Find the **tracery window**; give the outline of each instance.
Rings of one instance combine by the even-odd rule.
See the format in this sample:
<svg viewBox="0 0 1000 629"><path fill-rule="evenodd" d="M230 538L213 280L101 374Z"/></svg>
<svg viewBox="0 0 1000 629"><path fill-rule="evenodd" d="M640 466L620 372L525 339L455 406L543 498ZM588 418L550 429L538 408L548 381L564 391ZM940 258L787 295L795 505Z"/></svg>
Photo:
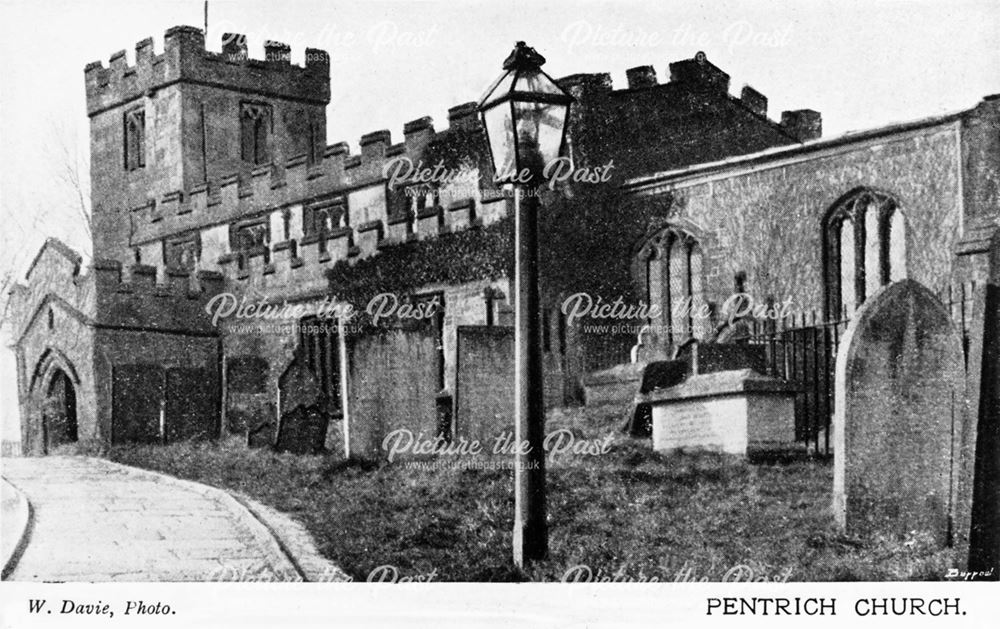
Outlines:
<svg viewBox="0 0 1000 629"><path fill-rule="evenodd" d="M826 306L828 316L848 316L881 286L906 278L906 236L905 219L894 198L888 195L863 188L851 192L840 200L827 214L824 225L825 247Z"/></svg>

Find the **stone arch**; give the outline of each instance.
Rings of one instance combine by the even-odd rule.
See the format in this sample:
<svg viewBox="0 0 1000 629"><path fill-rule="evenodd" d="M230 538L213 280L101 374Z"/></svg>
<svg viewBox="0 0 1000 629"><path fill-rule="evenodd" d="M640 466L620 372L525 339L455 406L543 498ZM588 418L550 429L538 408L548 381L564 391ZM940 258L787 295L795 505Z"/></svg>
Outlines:
<svg viewBox="0 0 1000 629"><path fill-rule="evenodd" d="M679 344L688 339L702 337L709 326L698 317L704 306L704 279L703 264L704 238L697 232L679 223L670 223L653 232L636 249L636 258L643 267L644 284L642 288L649 306L659 311L657 317L650 317L649 324L655 337L662 343L671 346Z"/></svg>
<svg viewBox="0 0 1000 629"><path fill-rule="evenodd" d="M55 446L78 441L80 437L78 410L79 405L80 379L76 368L64 353L54 348L48 348L42 353L32 373L28 388L28 403L26 408L24 444L28 454L46 454Z"/></svg>
<svg viewBox="0 0 1000 629"><path fill-rule="evenodd" d="M896 196L888 192L862 186L854 188L837 199L824 214L822 226L825 301L824 306L828 318L849 315L883 286L906 278L907 227L905 215Z"/></svg>
<svg viewBox="0 0 1000 629"><path fill-rule="evenodd" d="M79 438L77 411L76 389L66 372L57 368L53 373L46 388L47 393L43 418L47 445L59 445L65 443L76 443Z"/></svg>
<svg viewBox="0 0 1000 629"><path fill-rule="evenodd" d="M46 376L51 376L54 369L62 369L71 380L74 386L79 386L80 382L78 373L73 364L61 350L49 347L41 355L32 373L29 385L29 392L35 392L43 381L47 381Z"/></svg>

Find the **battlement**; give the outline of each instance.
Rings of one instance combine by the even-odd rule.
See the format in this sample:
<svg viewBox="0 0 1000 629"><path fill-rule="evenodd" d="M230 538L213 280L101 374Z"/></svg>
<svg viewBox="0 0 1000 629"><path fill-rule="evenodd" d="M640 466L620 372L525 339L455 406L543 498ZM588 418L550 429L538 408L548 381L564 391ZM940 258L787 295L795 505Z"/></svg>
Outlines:
<svg viewBox="0 0 1000 629"><path fill-rule="evenodd" d="M626 69L626 85L616 85L609 73L579 73L558 79L558 83L576 96L596 95L649 89L671 85L676 86L684 86L694 89L728 93L729 83L729 75L710 62L704 52L698 52L693 58L669 62L666 74L668 81L661 83L658 79L655 65L641 65Z"/></svg>
<svg viewBox="0 0 1000 629"><path fill-rule="evenodd" d="M163 53L154 55L152 38L143 39L136 44L136 63L128 66L125 51L121 50L111 55L108 68L98 61L85 65L85 79L88 116L93 116L101 112L178 82L187 82L266 94L273 97L324 105L330 102L330 62L328 52L306 47L304 67L290 63L291 47L279 42L265 41L265 59L250 59L247 50L246 35L227 33L222 36L223 49L220 54L206 50L203 30L188 26L177 26L165 31Z"/></svg>
<svg viewBox="0 0 1000 629"><path fill-rule="evenodd" d="M437 131L430 115L417 118L404 125L402 142L394 143L391 131L383 129L363 134L359 140L360 152L353 155L347 142L338 142L325 147L319 160L311 163L306 154L295 155L279 163L272 163L247 171L234 172L213 181L196 185L187 190L171 191L157 198L151 198L131 209L136 230L132 241L142 243L214 224L231 222L265 210L301 203L387 182L387 170L399 166L403 174L410 166L430 168L435 164L422 163L428 144L455 129L475 132L481 127L475 102L469 102L449 109L449 127ZM388 222L401 218L390 205L387 215ZM481 182L488 186L492 174L484 172ZM403 194L399 185L389 194ZM482 158L481 163L490 163L484 154Z"/></svg>
<svg viewBox="0 0 1000 629"><path fill-rule="evenodd" d="M308 293L324 294L330 290L326 272L336 264L344 262L350 264L381 253L388 248L417 240L433 238L467 229L478 229L502 219L506 214L506 204L502 199L479 202L470 199L464 202L454 202L447 207L433 206L419 212L415 220L410 221L398 216L387 221L372 221L352 227L339 228L325 234L314 234L242 252L225 254L218 259L218 265L226 281L227 289L237 294L267 295L271 297L299 298Z"/></svg>
<svg viewBox="0 0 1000 629"><path fill-rule="evenodd" d="M626 69L626 86L615 85L609 73L584 73L572 75L559 79L558 83L578 100L586 100L614 95L625 99L634 93L657 88L682 87L697 91L724 95L736 101L763 118L767 118L768 98L750 85L744 85L738 96L729 94L730 75L708 61L704 52L698 52L694 57L669 63L666 74L668 81L660 83L654 65L642 65ZM783 115L782 122L772 121L777 125L788 126Z"/></svg>
<svg viewBox="0 0 1000 629"><path fill-rule="evenodd" d="M716 90L728 94L730 75L707 60L705 53L699 51L694 58L669 63L670 82L688 85L695 89Z"/></svg>
<svg viewBox="0 0 1000 629"><path fill-rule="evenodd" d="M336 142L313 154L293 154L250 169L243 168L182 189L169 190L139 201L129 208L133 230L130 247L152 247L156 258L160 242L198 232L212 244L203 263L220 268L227 281L249 286L306 286L317 273L317 283L322 281L321 270L340 260L354 261L377 253L382 247L416 238L425 238L494 220L506 210L502 198L483 199L482 190L491 186L490 162L485 144L469 158L480 168L479 178L450 190L439 190L440 202L427 197L411 205L405 181L391 186L392 175L415 170L432 171L441 155L428 153L428 147L449 142L452 133L482 133L476 102L467 102L448 109L448 126L438 131L431 116L421 116L403 124L401 140L385 128L361 134L358 153L353 153L347 142ZM729 78L701 55L671 65L671 82L659 84L653 66L640 66L627 70L628 86L616 89L608 73L576 74L558 81L579 100L574 116L587 116L591 108L604 109L626 98L633 106L627 109L630 116L648 115L649 99L671 105L669 93L680 85L685 89L704 79L709 90L766 118L767 97L747 85L738 98L719 88ZM267 224L271 246L228 254L234 224ZM305 225L314 207L334 207L338 213L331 230L321 236ZM225 45L240 51L246 46L237 39ZM268 49L285 56L285 48L272 43ZM290 229L292 211L301 231ZM415 184L421 188L428 187L424 178ZM459 146L472 147L477 144L460 141Z"/></svg>
<svg viewBox="0 0 1000 629"><path fill-rule="evenodd" d="M801 141L818 139L822 134L822 118L820 113L816 111L807 109L782 111L781 125L791 134Z"/></svg>
<svg viewBox="0 0 1000 629"><path fill-rule="evenodd" d="M381 129L361 135L359 152L353 154L347 141L327 145L314 162L305 153L246 171L234 172L210 182L163 194L132 208L133 243L141 247L184 233L213 231L225 239L228 226L245 221L260 221L274 225L284 211L293 207L304 222L307 208L334 206L347 211L342 227L336 226L341 217L337 214L332 232L308 233L281 242L280 230L272 233L270 245L232 253L205 253L204 264L218 267L230 291L293 297L327 290L326 270L341 260L350 263L379 253L383 248L417 239L429 238L499 220L507 212L504 197L482 198L478 186L490 186L492 172L481 173L480 182L458 182L453 189L440 191L440 201L413 212L404 181L391 188L386 168L433 168L437 159L426 152L435 139L444 141L455 131L479 133L481 128L476 103L468 102L449 109L449 125L437 131L430 115L416 118L403 125L401 142L394 142L392 131ZM364 196L374 189L384 193L385 208L380 207L375 220L363 207L352 206L355 193ZM474 162L488 168L489 160L486 154L473 156Z"/></svg>
<svg viewBox="0 0 1000 629"><path fill-rule="evenodd" d="M164 282L157 282L157 267L136 264L125 267L117 260L98 259L93 262L91 270L96 296L96 322L101 326L196 332L211 332L213 327L205 309L207 302L225 289L224 277L219 272L203 270L192 273L177 269L166 269Z"/></svg>
<svg viewBox="0 0 1000 629"><path fill-rule="evenodd" d="M90 273L99 289L119 293L154 294L160 297L171 297L189 299L210 299L223 290L224 278L217 271L199 270L192 273L186 270L171 268L166 269L164 281L159 281L157 267L150 265L138 264L122 265L120 261L109 259L95 259L91 266Z"/></svg>
<svg viewBox="0 0 1000 629"><path fill-rule="evenodd" d="M125 267L117 260L95 259L85 273L80 273L75 252L51 238L41 249L38 257L25 277L25 283L15 283L10 290L10 308L11 320L17 336L37 319L46 303L58 302L60 308L70 310L86 324L114 328L136 328L211 333L213 328L204 308L208 301L224 290L225 280L221 273L213 271L198 271L193 274L184 271L167 269L164 282L157 283L157 269L151 266L133 265Z"/></svg>
<svg viewBox="0 0 1000 629"><path fill-rule="evenodd" d="M448 109L448 127L437 131L431 116L419 117L403 125L401 142L394 142L391 130L381 129L361 134L359 142L360 152L353 154L347 142L331 143L313 160L305 152L249 170L242 169L183 190L170 191L157 198L148 198L131 208L136 229L131 242L142 244L213 225L233 222L271 209L300 204L387 182L386 172L395 164L404 171L408 166L430 168L436 165L423 159L428 145L454 130L475 133L481 128L476 102L467 102ZM670 63L670 83L658 83L654 66L639 66L627 70L628 85L617 89L608 73L576 74L559 79L559 83L581 101L574 115L586 115L588 104L602 98L658 98L656 90L677 84L687 86L704 82L705 88L718 92L765 119L767 114L767 97L746 85L738 98L721 91L730 78L699 53L694 58ZM235 54L245 49L245 43L236 37L224 45ZM397 219L398 207L390 202L387 212L387 224ZM469 157L488 168L489 158L484 154ZM480 173L482 185L489 185L492 173ZM285 49L271 42L269 49L282 56Z"/></svg>

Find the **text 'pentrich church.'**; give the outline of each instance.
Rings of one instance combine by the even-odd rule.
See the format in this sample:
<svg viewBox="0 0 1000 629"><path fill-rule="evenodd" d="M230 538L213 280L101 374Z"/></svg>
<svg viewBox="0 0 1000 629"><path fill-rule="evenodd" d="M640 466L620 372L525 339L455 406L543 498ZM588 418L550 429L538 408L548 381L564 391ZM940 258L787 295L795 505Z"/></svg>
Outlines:
<svg viewBox="0 0 1000 629"><path fill-rule="evenodd" d="M226 33L221 54L207 51L202 30L177 26L167 31L160 55L149 38L136 44L135 66L128 66L124 51L84 68L91 151L93 263L82 269L82 257L55 239L47 241L12 294L24 453L42 455L68 442L160 442L228 436L296 452L332 451L359 458L377 458L384 436L398 427L450 439L494 434L513 422L512 241L507 192L494 185L489 151L475 102L452 106L444 129L425 116L409 121L395 141L389 129L363 133L358 155L345 142L326 144L326 116L332 93L328 53L306 48L304 66L293 65L286 44L265 42L265 60L249 59L245 37ZM576 74L557 81L573 97L561 180L541 188L542 346L547 406L627 393L645 362L671 356L691 339L727 341L756 333L733 323L723 307L737 292L769 304L792 303L801 329L843 322L884 284L910 278L961 306L968 287L987 280L989 242L1000 216L1000 97L990 97L968 110L832 138L821 138L821 114L810 109L790 110L771 120L766 96L748 85L732 96L729 75L700 53L662 68L640 66L627 70L627 85L613 85L608 74ZM796 438L820 449L832 409L808 403L796 408ZM616 302L660 306L626 321L601 320L565 306Z"/></svg>

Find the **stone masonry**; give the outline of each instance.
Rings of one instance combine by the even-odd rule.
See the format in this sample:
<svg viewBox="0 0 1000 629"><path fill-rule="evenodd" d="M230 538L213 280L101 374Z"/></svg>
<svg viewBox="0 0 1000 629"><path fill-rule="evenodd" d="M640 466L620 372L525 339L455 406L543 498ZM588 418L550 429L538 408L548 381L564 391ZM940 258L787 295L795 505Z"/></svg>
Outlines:
<svg viewBox="0 0 1000 629"><path fill-rule="evenodd" d="M224 291L252 301L288 302L311 307L338 293L325 276L330 266L378 255L395 245L494 223L506 215L506 199L478 185L446 184L424 190L393 183L385 165L404 158L414 165L440 157L442 145L460 146L459 154L449 156L487 183L492 175L474 102L451 107L447 129L437 130L430 117L419 117L404 125L402 142L385 129L363 134L358 155L344 142L326 144L326 110L331 94L330 60L326 52L307 48L304 67L291 64L287 45L267 41L265 60L248 59L245 37L225 33L222 53L208 52L200 29L176 26L165 33L163 52L155 55L150 38L136 44L136 63L129 67L123 51L85 67L86 104L90 122L95 268L83 272L77 256L52 242L43 250L42 261L52 259L51 280L34 268L16 292L21 403L25 411L25 450L40 453L64 440L170 439L177 435L212 435L229 428L223 420L189 429L177 425L219 406L223 417L236 402L240 413L265 419L274 413L279 377L302 347L293 326L279 331L246 330L231 320L205 322L205 300ZM652 65L629 69L627 86L613 86L608 74L576 74L559 81L576 99L568 137L577 165L617 164L611 187L632 176L799 142L821 134L820 114L809 109L783 113L779 121L767 118L767 98L748 85L738 97L729 94L730 77L701 54L669 64L669 82L659 83ZM410 287L414 293L440 292L446 305L441 335L445 395L455 392L455 328L491 322L484 293L498 311L510 305L509 279L501 275L474 282ZM226 365L262 359L263 383L248 394L228 395ZM170 391L201 379L207 392L191 409L178 409ZM571 361L555 372L569 387L581 372ZM49 424L80 428L49 435ZM578 335L569 332L567 356ZM624 252L607 252L619 262Z"/></svg>

